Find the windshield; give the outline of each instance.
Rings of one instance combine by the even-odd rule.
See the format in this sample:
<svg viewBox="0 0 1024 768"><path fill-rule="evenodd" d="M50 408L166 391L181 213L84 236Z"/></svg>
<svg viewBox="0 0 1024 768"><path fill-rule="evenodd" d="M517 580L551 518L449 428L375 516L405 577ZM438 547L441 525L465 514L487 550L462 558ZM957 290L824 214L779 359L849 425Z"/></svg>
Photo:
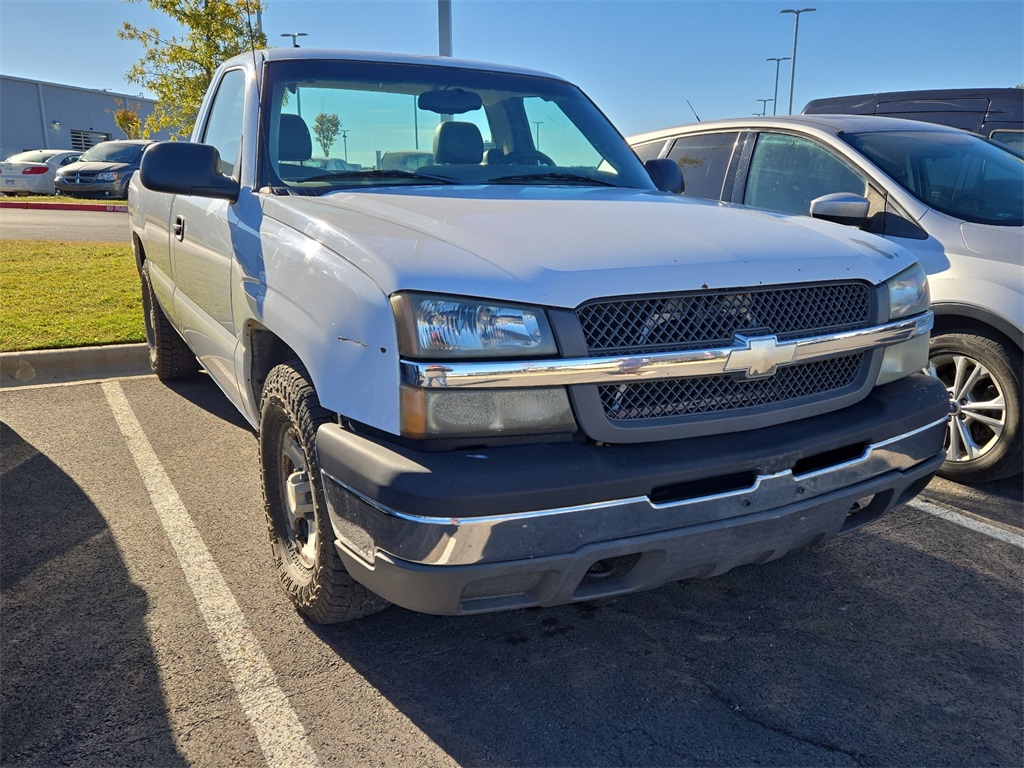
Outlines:
<svg viewBox="0 0 1024 768"><path fill-rule="evenodd" d="M133 144L114 142L103 142L92 147L82 154L79 159L80 162L104 162L129 164L138 162L145 147L143 144Z"/></svg>
<svg viewBox="0 0 1024 768"><path fill-rule="evenodd" d="M923 131L844 133L841 138L868 158L917 199L940 212L969 222L1007 226L1021 226L1024 222L1024 160L1007 150L972 134Z"/></svg>
<svg viewBox="0 0 1024 768"><path fill-rule="evenodd" d="M269 63L263 102L271 106L262 116L267 158L261 182L299 194L319 194L335 190L432 184L545 184L655 188L649 176L624 140L586 96L570 83L541 77L438 66L344 61L305 60Z"/></svg>

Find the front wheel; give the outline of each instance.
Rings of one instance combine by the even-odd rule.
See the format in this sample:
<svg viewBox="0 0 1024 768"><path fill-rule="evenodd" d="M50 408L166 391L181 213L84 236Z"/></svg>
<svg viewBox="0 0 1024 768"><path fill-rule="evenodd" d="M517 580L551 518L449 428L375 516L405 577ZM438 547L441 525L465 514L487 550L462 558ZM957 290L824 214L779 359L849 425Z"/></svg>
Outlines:
<svg viewBox="0 0 1024 768"><path fill-rule="evenodd" d="M949 394L951 415L945 442L946 458L938 474L946 479L971 484L997 480L1021 473L1024 460L1021 429L1022 356L1019 350L985 335L955 332L936 335L930 342L929 373L944 384Z"/></svg>
<svg viewBox="0 0 1024 768"><path fill-rule="evenodd" d="M316 624L328 624L356 619L381 610L389 604L357 582L347 573L334 545L333 530L327 513L315 444L317 428L332 420L330 412L321 407L315 391L302 364L295 362L274 367L266 380L261 401L259 442L264 501L273 557L282 584L296 608Z"/></svg>

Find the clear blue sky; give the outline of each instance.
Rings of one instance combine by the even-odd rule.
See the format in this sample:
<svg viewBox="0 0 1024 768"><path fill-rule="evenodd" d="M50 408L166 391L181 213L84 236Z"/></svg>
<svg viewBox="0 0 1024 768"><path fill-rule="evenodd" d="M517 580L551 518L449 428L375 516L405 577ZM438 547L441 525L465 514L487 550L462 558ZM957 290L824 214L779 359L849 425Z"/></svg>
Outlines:
<svg viewBox="0 0 1024 768"><path fill-rule="evenodd" d="M625 134L694 121L687 99L703 119L748 115L761 110L758 100L774 96L775 64L765 58L792 55L793 14L779 14L780 9L814 7L816 12L801 15L794 109L798 111L811 98L849 93L947 87L1010 87L1024 82L1024 3L1019 0L822 0L794 4L786 0L452 0L454 56L524 66L560 75L580 84ZM141 46L115 37L123 21L157 28L165 35L177 32L166 16L150 10L147 4L108 0L0 0L0 74L135 94L139 87L127 83L122 76L142 54ZM262 22L272 45L291 45L280 33L306 31L303 47L344 48L437 54L437 0L270 0ZM789 62L781 63L778 111L785 113L788 101Z"/></svg>

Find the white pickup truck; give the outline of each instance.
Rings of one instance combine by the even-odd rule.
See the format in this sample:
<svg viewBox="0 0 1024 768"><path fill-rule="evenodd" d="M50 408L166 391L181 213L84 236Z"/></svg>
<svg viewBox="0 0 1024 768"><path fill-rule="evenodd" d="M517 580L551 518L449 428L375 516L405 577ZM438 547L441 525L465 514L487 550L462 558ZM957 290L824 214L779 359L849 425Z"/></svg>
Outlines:
<svg viewBox="0 0 1024 768"><path fill-rule="evenodd" d="M455 60L280 48L238 56L217 70L190 140L148 147L128 199L153 369L164 380L207 372L258 432L266 511L273 553L283 584L298 608L316 623L366 616L389 602L434 614L459 614L591 600L767 561L858 527L917 494L940 465L949 402L944 386L923 374L932 319L925 276L912 257L897 245L838 225L680 198L679 168L670 160L642 162L578 87L543 73Z"/></svg>

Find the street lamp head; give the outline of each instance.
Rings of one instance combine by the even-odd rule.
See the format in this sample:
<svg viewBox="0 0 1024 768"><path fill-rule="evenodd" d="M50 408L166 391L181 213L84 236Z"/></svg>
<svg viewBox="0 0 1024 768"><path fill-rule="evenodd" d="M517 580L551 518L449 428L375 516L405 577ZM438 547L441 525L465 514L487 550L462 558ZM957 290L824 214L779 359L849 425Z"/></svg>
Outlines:
<svg viewBox="0 0 1024 768"><path fill-rule="evenodd" d="M782 61L791 60L791 57L768 57L765 61L774 61L778 63Z"/></svg>
<svg viewBox="0 0 1024 768"><path fill-rule="evenodd" d="M807 12L813 12L817 10L814 8L806 8L798 10L794 9L789 9L781 10L780 13L791 13L799 15L799 14Z"/></svg>
<svg viewBox="0 0 1024 768"><path fill-rule="evenodd" d="M303 32L299 32L295 33L282 33L281 36L284 37L288 37L292 38L293 47L297 48L300 47L297 42L297 38L307 36L307 33Z"/></svg>

